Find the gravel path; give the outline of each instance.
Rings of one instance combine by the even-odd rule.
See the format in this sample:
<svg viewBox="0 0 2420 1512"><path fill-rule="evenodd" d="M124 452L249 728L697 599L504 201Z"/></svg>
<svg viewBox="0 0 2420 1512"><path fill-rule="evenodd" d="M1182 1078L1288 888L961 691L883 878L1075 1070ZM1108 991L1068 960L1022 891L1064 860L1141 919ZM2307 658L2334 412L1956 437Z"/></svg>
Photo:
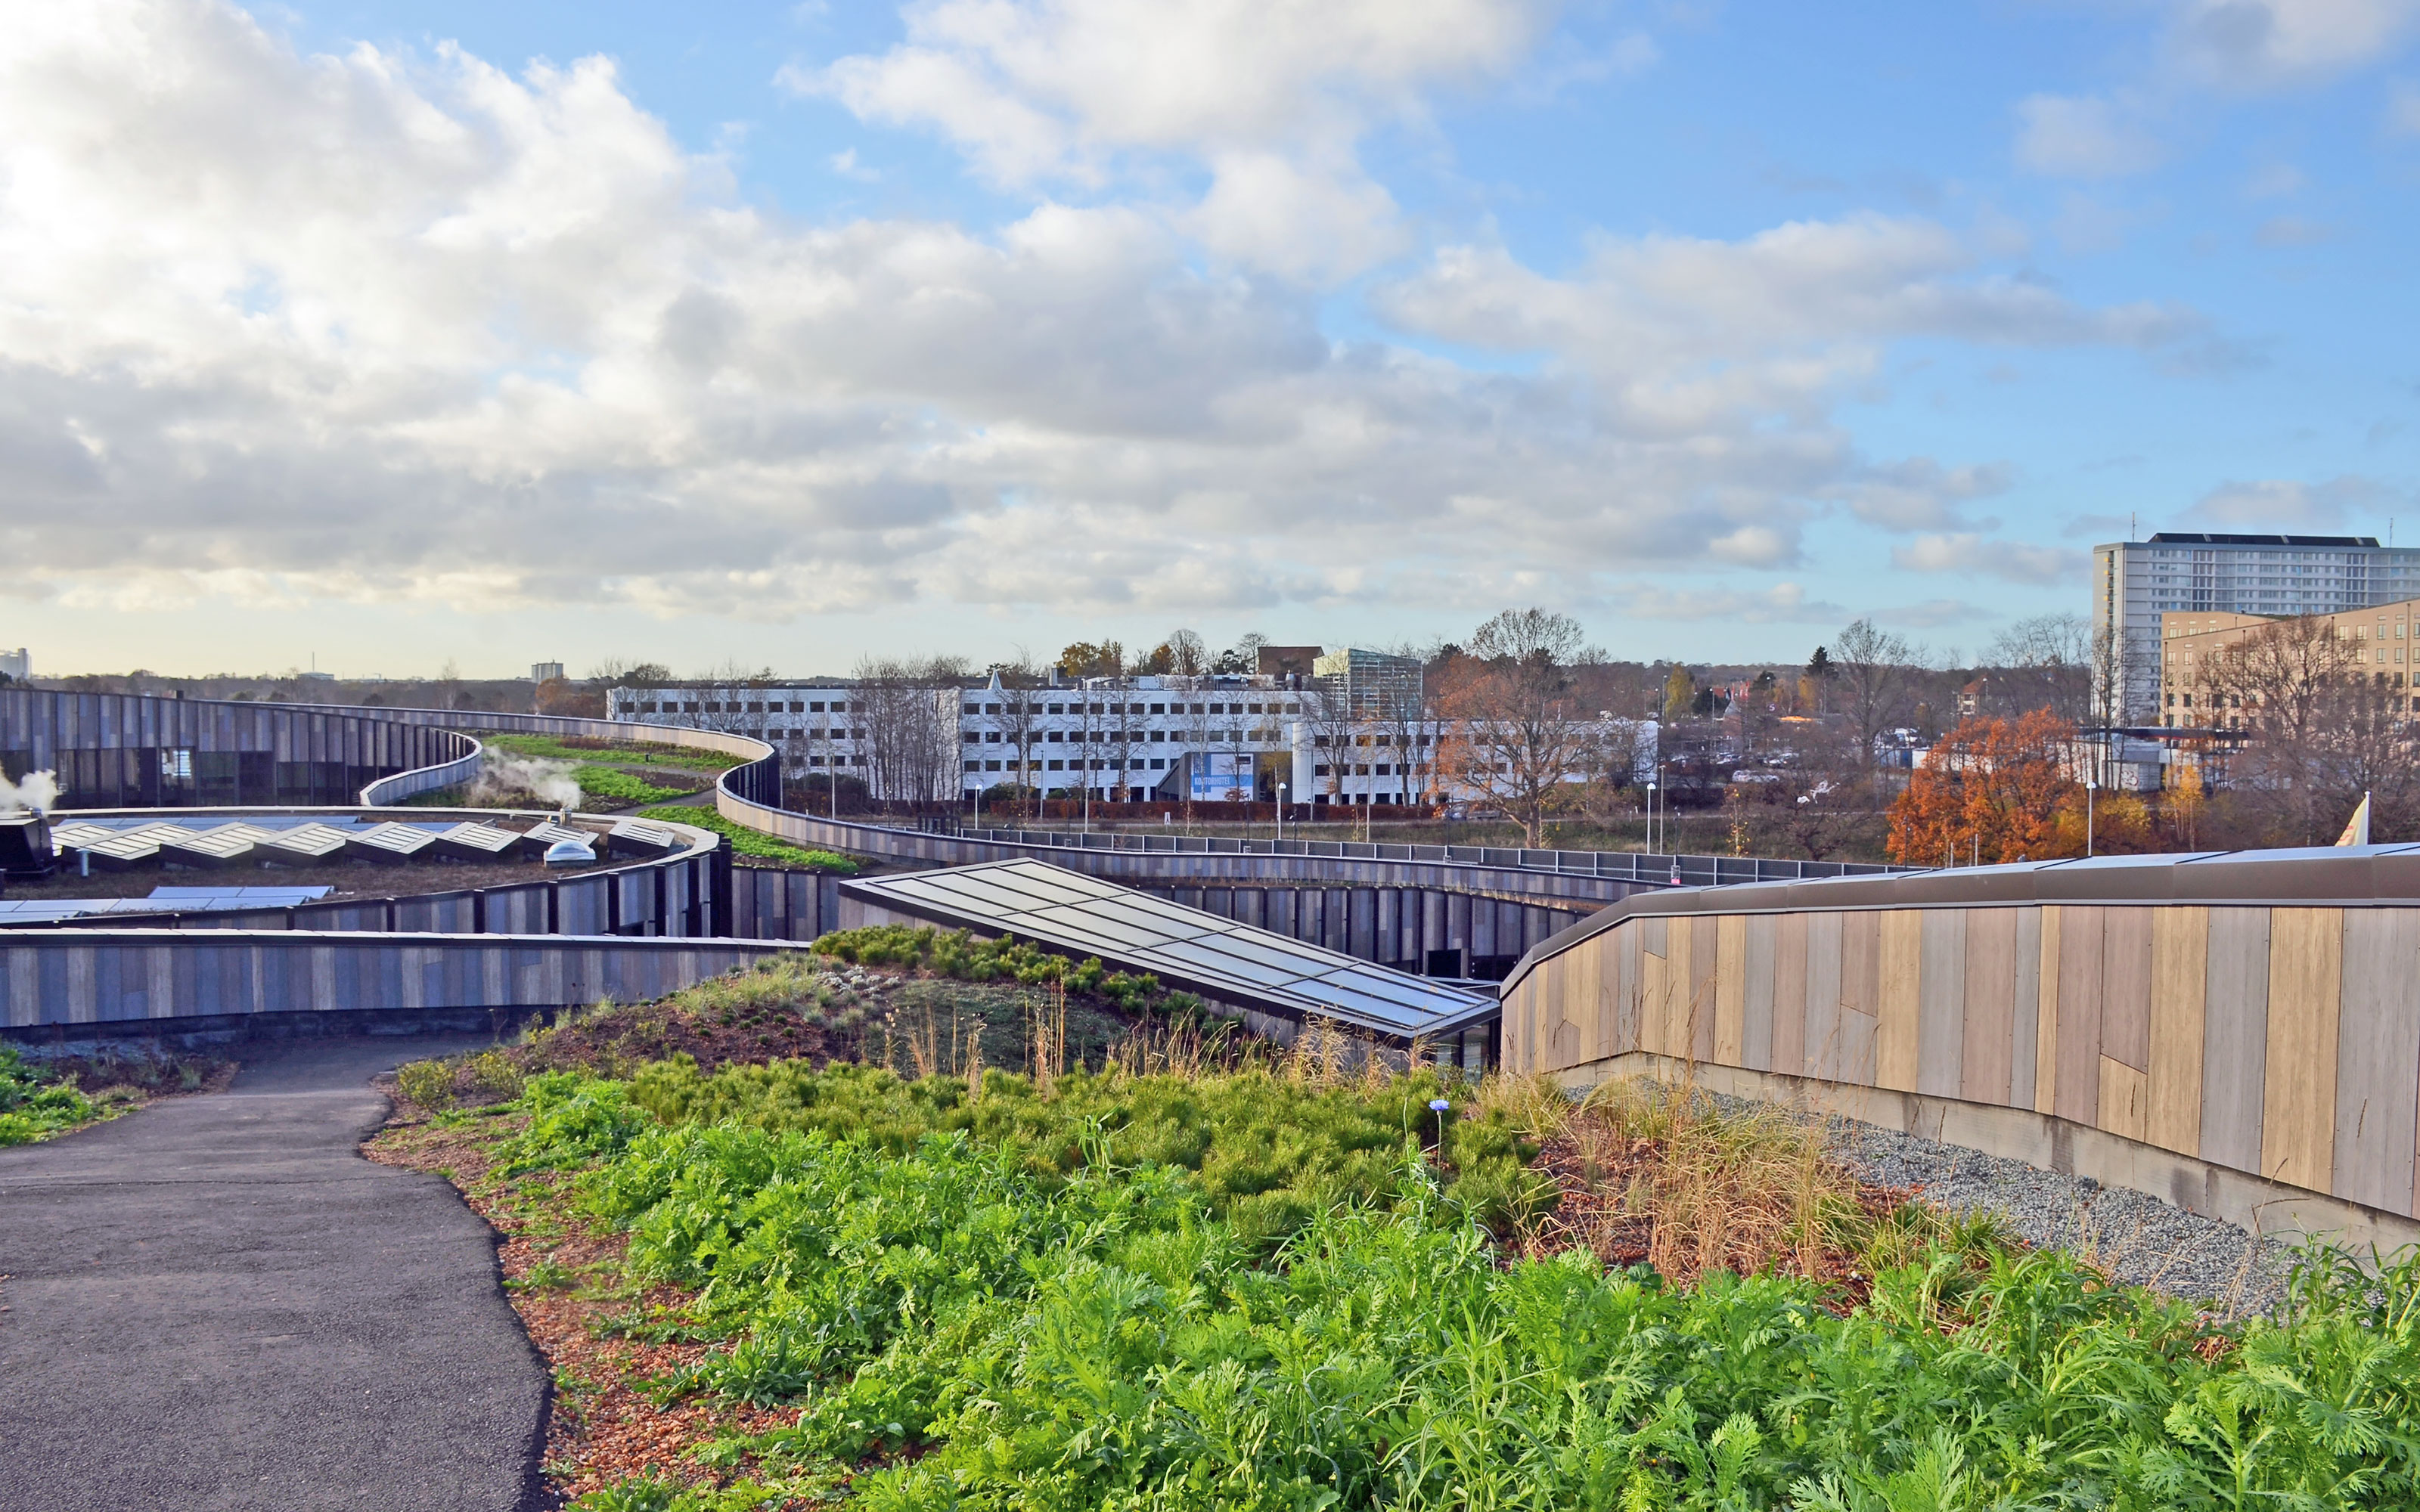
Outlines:
<svg viewBox="0 0 2420 1512"><path fill-rule="evenodd" d="M2069 1249L2123 1281L2143 1285L2180 1298L2215 1303L2217 1312L2238 1315L2265 1311L2277 1302L2292 1252L2275 1239L2257 1241L2242 1227L2181 1210L2150 1196L1850 1119L1835 1119L1836 1151L1860 1178L1883 1186L1921 1188L1922 1201L1948 1211L1997 1213L2014 1233L2035 1246Z"/></svg>

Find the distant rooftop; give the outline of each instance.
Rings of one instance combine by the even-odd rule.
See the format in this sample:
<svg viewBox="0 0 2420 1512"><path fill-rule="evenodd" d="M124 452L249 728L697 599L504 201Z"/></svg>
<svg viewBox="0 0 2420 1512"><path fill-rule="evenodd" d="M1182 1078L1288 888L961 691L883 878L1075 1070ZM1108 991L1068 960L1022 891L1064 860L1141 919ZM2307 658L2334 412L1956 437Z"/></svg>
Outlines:
<svg viewBox="0 0 2420 1512"><path fill-rule="evenodd" d="M2304 535L2278 533L2237 533L2163 532L2153 533L2146 544L2289 547L2377 548L2381 545L2376 537Z"/></svg>

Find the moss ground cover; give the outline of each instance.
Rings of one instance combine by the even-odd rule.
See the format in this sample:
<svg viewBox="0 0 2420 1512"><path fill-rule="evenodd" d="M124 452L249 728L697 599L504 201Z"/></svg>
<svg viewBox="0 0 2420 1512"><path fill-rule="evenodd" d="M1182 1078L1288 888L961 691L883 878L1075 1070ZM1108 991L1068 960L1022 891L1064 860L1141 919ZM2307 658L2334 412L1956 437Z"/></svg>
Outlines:
<svg viewBox="0 0 2420 1512"><path fill-rule="evenodd" d="M2400 1507L2420 1504L2420 1260L2371 1276L2325 1257L2304 1268L2281 1315L2220 1325L2186 1304L2112 1285L2072 1257L2002 1244L1988 1228L1786 1193L1805 1146L1654 1093L1614 1092L1574 1118L1545 1088L1326 1070L1303 1059L1225 1068L907 1077L867 1067L644 1065L624 1075L537 1074L486 1134L490 1194L517 1194L561 1234L612 1253L559 1285L595 1301L594 1331L668 1347L644 1387L662 1412L690 1412L713 1430L635 1460L579 1504L595 1509L803 1506L847 1499L878 1508L1590 1507L1902 1512L1919 1508ZM1548 1214L1527 1157L1549 1144L1622 1199ZM1431 1095L1456 1102L1441 1151L1421 1137ZM1638 1204L1668 1209L1668 1238L1621 1229ZM1808 1241L1852 1258L1854 1272L1792 1259ZM1756 1258L1725 1235L1762 1223Z"/></svg>
<svg viewBox="0 0 2420 1512"><path fill-rule="evenodd" d="M657 807L642 810L643 813L701 827L731 839L735 854L788 867L813 869L841 875L854 875L862 870L861 863L837 853L792 845L733 822L703 804L665 805L659 802Z"/></svg>

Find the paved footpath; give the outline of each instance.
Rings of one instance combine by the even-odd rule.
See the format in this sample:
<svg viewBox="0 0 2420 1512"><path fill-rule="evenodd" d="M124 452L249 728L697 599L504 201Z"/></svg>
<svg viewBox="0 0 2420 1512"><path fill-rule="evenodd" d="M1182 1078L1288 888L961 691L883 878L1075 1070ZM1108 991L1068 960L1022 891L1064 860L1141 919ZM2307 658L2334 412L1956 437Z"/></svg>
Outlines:
<svg viewBox="0 0 2420 1512"><path fill-rule="evenodd" d="M32 1511L363 1508L512 1512L534 1502L546 1372L501 1291L492 1233L440 1178L367 1163L355 1148L387 1111L367 1079L401 1060L459 1048L461 1042L422 1038L284 1043L250 1057L227 1094L174 1099L48 1144L0 1149L0 1508Z"/></svg>

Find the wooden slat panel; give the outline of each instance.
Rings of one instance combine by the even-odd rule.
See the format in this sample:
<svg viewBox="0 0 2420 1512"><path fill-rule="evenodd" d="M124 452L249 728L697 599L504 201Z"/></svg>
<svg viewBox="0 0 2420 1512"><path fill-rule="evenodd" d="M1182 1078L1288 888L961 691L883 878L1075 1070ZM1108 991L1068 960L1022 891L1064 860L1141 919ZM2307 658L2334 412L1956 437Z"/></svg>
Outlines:
<svg viewBox="0 0 2420 1512"><path fill-rule="evenodd" d="M1838 1027L1838 1079L1854 1086L1872 1086L1876 1084L1876 1016L1844 1008L1839 1017Z"/></svg>
<svg viewBox="0 0 2420 1512"><path fill-rule="evenodd" d="M2033 1105L2038 1113L2051 1114L2055 1094L2060 969L2067 910L2056 905L2038 909L2041 920L2037 977L2036 1051L2033 1082Z"/></svg>
<svg viewBox="0 0 2420 1512"><path fill-rule="evenodd" d="M1755 1071L1769 1072L1774 1068L1772 1058L1776 954L1779 917L1761 913L1745 918L1745 972L1743 1012L1742 1064Z"/></svg>
<svg viewBox="0 0 2420 1512"><path fill-rule="evenodd" d="M2040 972L2045 910L2035 906L2016 910L2014 955L2015 972L2010 1008L2009 1105L2019 1108L2035 1106L2037 1047L2040 996Z"/></svg>
<svg viewBox="0 0 2420 1512"><path fill-rule="evenodd" d="M1583 1063L1583 1032L1580 1018L1584 1011L1581 986L1583 963L1580 955L1566 951L1554 960L1555 972L1548 988L1551 1017L1549 1069L1558 1071L1570 1069Z"/></svg>
<svg viewBox="0 0 2420 1512"><path fill-rule="evenodd" d="M1843 957L1843 914L1823 913L1806 916L1807 935L1805 1044L1807 1075L1834 1079L1840 1064L1840 1023L1845 1015L1839 1004Z"/></svg>
<svg viewBox="0 0 2420 1512"><path fill-rule="evenodd" d="M2096 1125L2108 1133L2140 1142L2146 1135L2149 1098L2148 1074L2115 1058L2104 1055L2098 1077L2099 1105Z"/></svg>
<svg viewBox="0 0 2420 1512"><path fill-rule="evenodd" d="M2393 1211L2411 1213L2414 1178L2414 1119L2420 1112L2420 914L2409 908L2348 910L2344 919L2333 1192L2338 1196Z"/></svg>
<svg viewBox="0 0 2420 1512"><path fill-rule="evenodd" d="M1627 921L1616 928L1620 978L1617 989L1617 1054L1632 1053L1642 1047L1641 1011L1643 981L1640 961L1644 926Z"/></svg>
<svg viewBox="0 0 2420 1512"><path fill-rule="evenodd" d="M1876 1008L1877 1084L1897 1090L1916 1089L1920 1049L1921 987L1925 918L1930 910L1900 909L1879 915Z"/></svg>
<svg viewBox="0 0 2420 1512"><path fill-rule="evenodd" d="M1529 1039L1525 1029L1531 1001L1537 990L1536 976L1532 974L1511 991L1504 999L1499 1033L1501 1060L1507 1069L1516 1073L1528 1072L1537 1069L1531 1062Z"/></svg>
<svg viewBox="0 0 2420 1512"><path fill-rule="evenodd" d="M2236 1170L2260 1174L2268 1015L2271 910L2264 907L2215 907L2211 909L2205 994L2200 1159Z"/></svg>
<svg viewBox="0 0 2420 1512"><path fill-rule="evenodd" d="M2013 1033L2012 1025L2017 973L2016 927L2023 909L1983 908L1964 910L1964 999L1959 1095L1968 1101L1994 1104L2006 1104L2011 1098Z"/></svg>
<svg viewBox="0 0 2420 1512"><path fill-rule="evenodd" d="M1715 975L1718 953L1718 916L1699 916L1691 920L1689 998L1685 1006L1687 1055L1695 1061L1713 1060L1715 1022Z"/></svg>
<svg viewBox="0 0 2420 1512"><path fill-rule="evenodd" d="M2204 1006L2209 946L2209 909L2180 905L2153 910L2148 1076L2150 1102L2145 1138L2152 1144L2188 1156L2199 1152L2202 1100Z"/></svg>
<svg viewBox="0 0 2420 1512"><path fill-rule="evenodd" d="M1619 980L1618 943L1610 936L1601 935L1583 945L1575 954L1585 957L1584 1018L1589 1053L1592 1059L1603 1059L1614 1054L1615 1024L1615 987Z"/></svg>
<svg viewBox="0 0 2420 1512"><path fill-rule="evenodd" d="M1839 1002L1842 1007L1872 1017L1879 1010L1882 912L1869 910L1840 915L1842 951L1839 983Z"/></svg>
<svg viewBox="0 0 2420 1512"><path fill-rule="evenodd" d="M1962 1093L1965 1010L1968 910L1938 907L1921 910L1921 970L1917 992L1916 1089L1924 1094L1955 1098Z"/></svg>
<svg viewBox="0 0 2420 1512"><path fill-rule="evenodd" d="M1715 1064L1733 1067L1745 1065L1747 918L1740 915L1722 915L1716 921L1716 971L1714 995L1714 1030L1710 1059Z"/></svg>
<svg viewBox="0 0 2420 1512"><path fill-rule="evenodd" d="M2058 1117L2087 1125L2097 1121L2101 1028L2102 947L2104 908L2063 906L2060 934L2055 1066L2052 1111Z"/></svg>
<svg viewBox="0 0 2420 1512"><path fill-rule="evenodd" d="M2343 940L2343 909L2277 908L2272 910L2268 1026L2262 1113L2261 1173L2270 1179L2324 1193L2332 1188Z"/></svg>
<svg viewBox="0 0 2420 1512"><path fill-rule="evenodd" d="M1790 914L1776 919L1774 982L1774 1033L1771 1070L1787 1074L1804 1075L1807 1068L1807 1032L1808 920L1805 914Z"/></svg>
<svg viewBox="0 0 2420 1512"><path fill-rule="evenodd" d="M2102 1053L2138 1071L2148 1071L2153 909L2146 907L2113 907L2103 910L2102 1014Z"/></svg>
<svg viewBox="0 0 2420 1512"><path fill-rule="evenodd" d="M1670 964L1665 955L1648 949L1641 955L1641 1050L1652 1054L1668 1054L1666 1033L1669 1016L1667 1004L1670 994Z"/></svg>

